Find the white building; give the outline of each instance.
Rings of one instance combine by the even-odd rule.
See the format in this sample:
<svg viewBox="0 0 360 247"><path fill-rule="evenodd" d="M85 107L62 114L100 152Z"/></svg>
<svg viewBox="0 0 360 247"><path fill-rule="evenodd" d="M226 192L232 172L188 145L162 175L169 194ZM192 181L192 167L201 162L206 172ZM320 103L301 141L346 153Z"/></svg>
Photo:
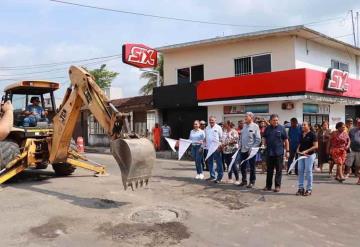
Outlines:
<svg viewBox="0 0 360 247"><path fill-rule="evenodd" d="M252 111L257 115L267 117L273 113L279 114L281 121L288 121L292 117L297 117L299 121L308 120L313 124L328 120L333 127L337 121L345 121L345 106L360 104L360 49L348 44L302 26L295 26L230 36L221 37L167 46L158 49L164 56L164 87L184 87L184 85L195 85L197 105L201 107L206 107L208 116L213 115L217 116L219 122L230 119L235 122L242 117L246 111ZM154 92L154 103L157 108L157 98L161 98L161 91L167 90L159 88L158 92ZM329 89L328 84L329 80L340 85ZM331 71L340 82L330 76L330 68L337 69ZM360 110L353 108L353 112L359 116ZM166 104L161 102L161 106L166 112ZM168 110L174 109L174 101Z"/></svg>

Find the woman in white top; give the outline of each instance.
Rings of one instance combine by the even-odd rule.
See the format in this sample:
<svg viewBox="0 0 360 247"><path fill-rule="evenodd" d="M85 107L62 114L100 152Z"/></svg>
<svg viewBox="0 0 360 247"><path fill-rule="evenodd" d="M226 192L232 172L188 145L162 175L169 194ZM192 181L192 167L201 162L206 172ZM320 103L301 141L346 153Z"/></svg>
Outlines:
<svg viewBox="0 0 360 247"><path fill-rule="evenodd" d="M204 141L205 137L205 133L204 131L200 129L200 123L197 119L193 124L194 129L192 130L191 130L189 138L192 142L191 149L192 157L194 158L196 167L197 174L195 178L196 179L204 179L202 164L202 158L203 154L202 145Z"/></svg>

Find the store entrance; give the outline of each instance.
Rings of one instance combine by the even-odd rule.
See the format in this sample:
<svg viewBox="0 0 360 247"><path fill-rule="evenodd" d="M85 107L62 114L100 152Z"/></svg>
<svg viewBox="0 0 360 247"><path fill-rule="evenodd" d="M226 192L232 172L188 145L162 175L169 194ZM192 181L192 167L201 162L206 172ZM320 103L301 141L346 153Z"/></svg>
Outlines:
<svg viewBox="0 0 360 247"><path fill-rule="evenodd" d="M323 121L325 121L329 122L329 115L325 114L303 114L303 121L306 121L312 125L310 126L314 126L315 124L319 124L321 125Z"/></svg>

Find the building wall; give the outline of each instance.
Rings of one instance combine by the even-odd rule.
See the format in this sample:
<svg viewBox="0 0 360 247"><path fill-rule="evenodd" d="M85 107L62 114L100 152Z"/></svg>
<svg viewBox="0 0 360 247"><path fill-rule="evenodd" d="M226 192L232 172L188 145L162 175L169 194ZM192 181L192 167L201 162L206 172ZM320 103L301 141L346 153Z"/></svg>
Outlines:
<svg viewBox="0 0 360 247"><path fill-rule="evenodd" d="M230 43L211 45L193 48L180 49L176 52L164 52L164 77L165 85L177 84L177 69L197 65L204 64L204 80L214 79L234 76L234 59L240 57L268 53L272 53L272 71L278 71L299 68L309 68L326 72L331 65L331 58L349 64L350 77L355 78L359 78L359 63L356 62L356 56L345 51L320 44L313 40L309 40L299 37L287 36L289 37L270 37L254 40L247 40Z"/></svg>
<svg viewBox="0 0 360 247"><path fill-rule="evenodd" d="M209 45L201 47L182 49L177 52L164 53L164 85L168 85L177 84L177 69L197 65L204 64L204 80L214 79L226 77L233 77L235 74L234 59L241 57L267 53L272 53L272 71L277 71L291 69L295 68L294 47L294 40L290 37L270 37L261 39L240 41L231 43L216 45Z"/></svg>
<svg viewBox="0 0 360 247"><path fill-rule="evenodd" d="M295 46L296 68L310 68L321 71L326 72L331 66L331 58L349 64L349 76L353 78L357 78L356 60L356 56L347 52L342 50L329 47L323 45L315 42L315 40L307 40L307 41L303 38L298 37L294 38Z"/></svg>
<svg viewBox="0 0 360 247"><path fill-rule="evenodd" d="M300 121L302 121L303 117L303 102L299 101L292 101L294 104L294 109L290 110L285 110L281 109L281 105L284 101L277 101L273 102L263 102L269 104L269 113L254 114L259 116L268 119L271 114L275 113L279 115L279 120L281 124L285 121L290 121L291 118L295 117ZM222 122L225 120L229 120L235 123L236 124L239 119L244 119L245 114L234 114L224 115L224 105L217 105L213 106L208 106L208 117L211 116L215 116L217 119L217 123Z"/></svg>
<svg viewBox="0 0 360 247"><path fill-rule="evenodd" d="M329 123L329 125L331 129L335 129L335 127L336 123L340 121L345 122L345 105L339 104L332 104L334 105L330 105Z"/></svg>

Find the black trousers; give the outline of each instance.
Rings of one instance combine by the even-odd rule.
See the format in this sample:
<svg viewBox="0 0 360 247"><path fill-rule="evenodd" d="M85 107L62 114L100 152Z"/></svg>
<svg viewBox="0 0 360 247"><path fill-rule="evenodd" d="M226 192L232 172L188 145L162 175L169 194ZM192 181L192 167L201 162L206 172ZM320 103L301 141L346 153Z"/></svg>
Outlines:
<svg viewBox="0 0 360 247"><path fill-rule="evenodd" d="M232 160L232 156L236 153L234 152L235 153L223 154L223 155L227 168L228 173L228 177L231 181L232 177L232 173L234 173L236 181L240 180L239 179L239 174L238 170L237 165L234 161L234 163L230 171L229 168L229 167Z"/></svg>
<svg viewBox="0 0 360 247"><path fill-rule="evenodd" d="M283 155L279 156L268 156L267 159L267 170L266 187L270 189L272 186L273 181L273 177L274 169L276 170L275 179L275 187L280 187L281 185L282 174L283 162Z"/></svg>

